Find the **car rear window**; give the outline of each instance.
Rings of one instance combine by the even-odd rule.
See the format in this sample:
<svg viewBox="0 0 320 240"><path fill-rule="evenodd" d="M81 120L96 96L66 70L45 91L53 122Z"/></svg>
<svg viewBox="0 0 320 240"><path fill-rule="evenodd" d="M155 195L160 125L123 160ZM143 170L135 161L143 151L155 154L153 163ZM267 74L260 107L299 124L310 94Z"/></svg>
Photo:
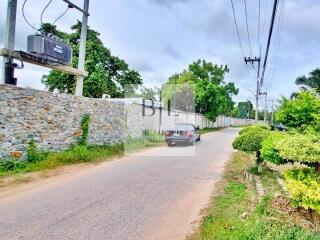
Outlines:
<svg viewBox="0 0 320 240"><path fill-rule="evenodd" d="M191 125L177 125L173 127L173 130L176 131L189 131L187 130L191 131L194 130L194 127Z"/></svg>

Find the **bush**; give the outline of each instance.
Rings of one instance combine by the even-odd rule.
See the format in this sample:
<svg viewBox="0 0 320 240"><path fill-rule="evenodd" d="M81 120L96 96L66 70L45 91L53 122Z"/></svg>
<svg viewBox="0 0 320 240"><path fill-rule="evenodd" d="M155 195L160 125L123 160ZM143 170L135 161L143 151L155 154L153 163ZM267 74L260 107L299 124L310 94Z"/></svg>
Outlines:
<svg viewBox="0 0 320 240"><path fill-rule="evenodd" d="M289 134L276 132L271 135L263 142L261 152L264 159L279 165L284 164L288 162L299 162L311 166L317 166L320 162L320 137L317 135L290 134Z"/></svg>
<svg viewBox="0 0 320 240"><path fill-rule="evenodd" d="M244 132L235 139L233 143L233 147L238 150L240 150L248 152L260 151L262 142L265 139L270 135L270 131L264 129L259 127L250 127Z"/></svg>
<svg viewBox="0 0 320 240"><path fill-rule="evenodd" d="M274 132L271 134L262 142L261 155L264 160L271 162L277 165L279 165L287 163L287 161L282 158L279 154L278 146L280 141L281 140L286 136L285 133L278 132Z"/></svg>
<svg viewBox="0 0 320 240"><path fill-rule="evenodd" d="M286 171L284 175L285 183L287 189L291 193L292 203L295 207L302 207L306 209L310 209L314 210L320 214L320 176L316 173L314 169L308 168L298 169Z"/></svg>
<svg viewBox="0 0 320 240"><path fill-rule="evenodd" d="M48 153L39 151L38 150L36 146L35 140L33 139L32 138L28 144L27 153L27 159L26 157L27 162L37 162L42 161L47 158Z"/></svg>
<svg viewBox="0 0 320 240"><path fill-rule="evenodd" d="M277 147L279 151L279 155L284 159L285 159L306 164L307 165L312 165L320 163L320 136L310 135L295 134L293 135L288 135L284 138L279 140L277 144Z"/></svg>
<svg viewBox="0 0 320 240"><path fill-rule="evenodd" d="M320 130L320 119L319 115L320 109L320 100L318 96L312 92L308 91L302 91L293 99L288 99L284 97L281 102L279 107L276 113L276 118L277 122L280 122L289 127L298 128L304 128L309 127L313 128L318 131Z"/></svg>
<svg viewBox="0 0 320 240"><path fill-rule="evenodd" d="M250 125L246 127L241 130L240 129L239 135L243 135L242 134L252 130L256 130L258 131L263 129L266 130L270 130L270 128L266 125Z"/></svg>

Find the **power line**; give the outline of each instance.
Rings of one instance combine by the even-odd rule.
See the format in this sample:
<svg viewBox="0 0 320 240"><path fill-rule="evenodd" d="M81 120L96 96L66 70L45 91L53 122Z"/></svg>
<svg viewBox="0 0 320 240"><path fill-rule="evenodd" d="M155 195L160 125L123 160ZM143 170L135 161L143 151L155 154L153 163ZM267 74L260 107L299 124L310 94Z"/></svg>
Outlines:
<svg viewBox="0 0 320 240"><path fill-rule="evenodd" d="M44 8L41 13L40 20L40 26L42 26L43 22L43 17L44 13L49 6L51 4L52 0L49 0L45 7Z"/></svg>
<svg viewBox="0 0 320 240"><path fill-rule="evenodd" d="M39 30L35 28L27 19L24 12L25 7L27 0L24 0L24 2L22 8L22 14L25 21L30 27L37 31Z"/></svg>
<svg viewBox="0 0 320 240"><path fill-rule="evenodd" d="M251 39L250 41L249 25L248 22L247 7L246 0L244 0L245 17L246 19L246 25L248 40L250 55L250 56L254 56L252 54Z"/></svg>
<svg viewBox="0 0 320 240"><path fill-rule="evenodd" d="M234 21L236 29L238 39L241 50L243 57L245 56L243 49L243 48L240 36L237 22L235 12L233 1L234 0L230 0L231 2L233 13Z"/></svg>
<svg viewBox="0 0 320 240"><path fill-rule="evenodd" d="M245 56L241 40L238 27L235 11L233 0L229 0L231 1L231 3L233 14L234 22L236 30L237 35L240 48L242 53L243 58L244 60ZM246 64L247 73L248 71L249 78L251 78L251 74L249 69L247 65Z"/></svg>
<svg viewBox="0 0 320 240"><path fill-rule="evenodd" d="M283 27L285 15L285 8L286 0L282 0L280 10L280 16L278 21L276 38L275 42L275 46L273 50L273 56L272 67L270 67L271 71L269 79L270 79L269 82L268 90L269 92L271 88L273 83L275 73L278 66L277 61L278 63L280 49L282 37L281 30Z"/></svg>
<svg viewBox="0 0 320 240"><path fill-rule="evenodd" d="M57 18L53 21L53 25L55 25L56 22L66 14L71 7L70 8L70 4L65 11Z"/></svg>
<svg viewBox="0 0 320 240"><path fill-rule="evenodd" d="M264 59L262 74L260 85L261 85L262 87L264 78L266 67L266 66L268 58L269 51L271 39L273 31L274 23L275 18L277 9L278 1L279 0L274 0L272 15L271 20L270 26L269 30L268 39L266 50L266 53Z"/></svg>

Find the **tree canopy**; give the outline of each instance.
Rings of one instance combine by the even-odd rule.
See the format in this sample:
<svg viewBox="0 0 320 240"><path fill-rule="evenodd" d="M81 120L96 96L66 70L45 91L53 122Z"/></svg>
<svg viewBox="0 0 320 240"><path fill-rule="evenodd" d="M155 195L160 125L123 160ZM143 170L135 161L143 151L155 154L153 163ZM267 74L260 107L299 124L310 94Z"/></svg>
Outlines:
<svg viewBox="0 0 320 240"><path fill-rule="evenodd" d="M185 106L190 105L189 101L193 101L193 105L195 105L195 112L202 113L210 120L214 121L219 114L231 114L233 107L232 95L238 95L238 90L232 82L227 83L224 81L225 75L229 70L227 66L219 66L210 62L206 62L205 60L198 60L189 65L188 69L179 74L175 74L169 78L166 84L162 86L161 93L164 100L172 99L175 94L177 99L182 99L180 102L176 101L176 108L184 110ZM180 98L178 93L188 93L182 95ZM193 94L189 94L191 89Z"/></svg>
<svg viewBox="0 0 320 240"><path fill-rule="evenodd" d="M122 97L127 94L135 91L138 84L142 84L142 80L140 75L137 71L130 69L127 63L118 57L112 55L109 49L105 47L99 37L100 35L98 32L92 29L88 28L87 35L85 68L88 72L88 77L84 78L83 95L87 97L100 98L103 94L107 94L113 97ZM76 77L72 75L52 70L49 74L42 77L42 81L50 91L58 90L59 92L74 93L76 81ZM41 30L47 34L51 33L69 42L70 45L73 51L72 66L77 68L79 52L79 43L81 28L81 22L78 22L70 28L74 31L71 33L65 33L57 30L55 26L47 23L42 25Z"/></svg>
<svg viewBox="0 0 320 240"><path fill-rule="evenodd" d="M308 89L313 90L318 94L320 94L320 69L318 68L316 68L316 69L311 72L310 72L308 77L304 76L301 76L296 79L295 83L298 85L302 86L303 90L307 90Z"/></svg>
<svg viewBox="0 0 320 240"><path fill-rule="evenodd" d="M236 105L232 111L232 117L239 118L247 118L251 117L251 116L253 112L253 106L251 102L250 101L246 101L244 102L240 102Z"/></svg>
<svg viewBox="0 0 320 240"><path fill-rule="evenodd" d="M320 130L320 99L313 93L309 91L304 91L299 93L298 93L296 97L292 99L290 99L283 97L281 101L280 100L280 105L276 113L276 120L290 127L298 128L311 126L310 127Z"/></svg>

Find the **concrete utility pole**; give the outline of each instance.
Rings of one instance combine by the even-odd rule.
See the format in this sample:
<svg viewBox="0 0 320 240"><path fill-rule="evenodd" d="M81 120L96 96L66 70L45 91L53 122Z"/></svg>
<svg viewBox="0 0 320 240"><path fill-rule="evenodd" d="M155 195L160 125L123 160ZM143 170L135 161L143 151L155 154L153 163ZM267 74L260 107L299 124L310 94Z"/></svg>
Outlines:
<svg viewBox="0 0 320 240"><path fill-rule="evenodd" d="M10 50L10 51L14 51L15 35L16 18L17 4L17 0L8 0L7 12L5 28L4 37L4 48L6 48ZM16 80L14 77L14 67L12 62L12 58L8 57L3 57L3 59L2 74L0 83L2 84L6 83L7 84L12 84L16 85Z"/></svg>
<svg viewBox="0 0 320 240"><path fill-rule="evenodd" d="M253 60L250 56L249 58L245 58L245 63L247 64L248 62L252 64L253 65L256 61L258 64L257 77L257 81L256 96L255 94L256 100L256 107L255 118L255 122L258 122L259 105L260 86L260 64L261 60L260 56L259 58L255 57Z"/></svg>
<svg viewBox="0 0 320 240"><path fill-rule="evenodd" d="M272 125L274 122L274 102L272 98L271 102L272 104L271 110L272 108L271 121Z"/></svg>
<svg viewBox="0 0 320 240"><path fill-rule="evenodd" d="M89 5L89 0L84 0L83 14L82 21L81 33L80 38L79 57L78 64L78 69L80 70L84 70L85 62L86 43L87 33L87 27L88 19L89 13L88 15ZM77 75L77 79L75 93L76 96L82 96L83 94L83 86L84 76Z"/></svg>
<svg viewBox="0 0 320 240"><path fill-rule="evenodd" d="M261 95L265 95L265 102L264 117L264 122L267 123L268 119L268 104L267 100L268 102L267 97L267 92L263 92L265 93L260 93Z"/></svg>

